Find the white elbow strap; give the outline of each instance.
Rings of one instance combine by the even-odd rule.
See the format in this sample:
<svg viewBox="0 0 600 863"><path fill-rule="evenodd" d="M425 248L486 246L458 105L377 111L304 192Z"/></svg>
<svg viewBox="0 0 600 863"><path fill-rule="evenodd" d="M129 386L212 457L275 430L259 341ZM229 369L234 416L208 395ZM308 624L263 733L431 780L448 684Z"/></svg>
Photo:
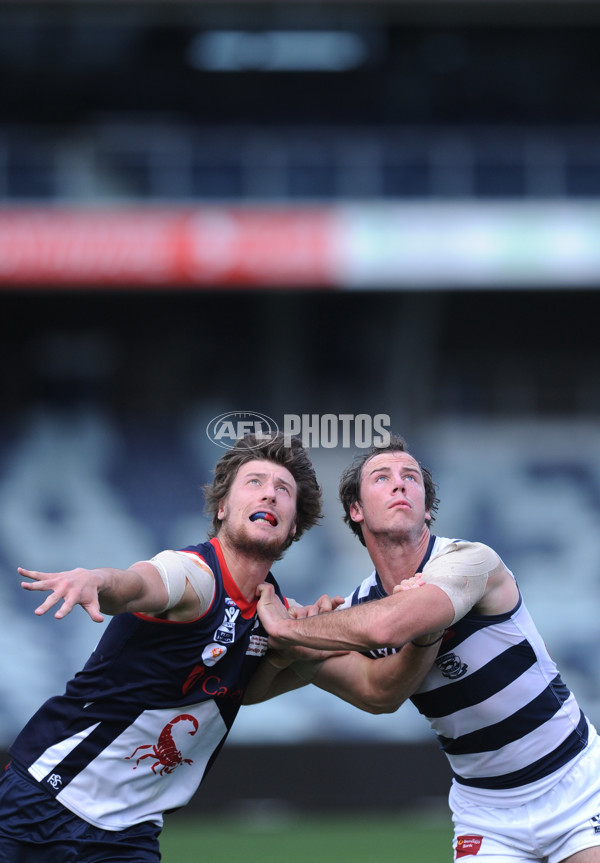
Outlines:
<svg viewBox="0 0 600 863"><path fill-rule="evenodd" d="M427 563L423 569L423 578L426 584L433 584L444 591L452 603L455 614L452 623L464 616L483 596L489 576L502 566L501 560L495 551L482 543L460 541L449 544L441 553Z"/></svg>
<svg viewBox="0 0 600 863"><path fill-rule="evenodd" d="M165 550L153 557L149 562L153 564L159 572L168 594L168 600L161 612L174 608L181 600L185 591L186 583L189 582L200 600L200 614L204 613L209 607L213 599L215 588L214 574L208 565L197 556L171 550Z"/></svg>

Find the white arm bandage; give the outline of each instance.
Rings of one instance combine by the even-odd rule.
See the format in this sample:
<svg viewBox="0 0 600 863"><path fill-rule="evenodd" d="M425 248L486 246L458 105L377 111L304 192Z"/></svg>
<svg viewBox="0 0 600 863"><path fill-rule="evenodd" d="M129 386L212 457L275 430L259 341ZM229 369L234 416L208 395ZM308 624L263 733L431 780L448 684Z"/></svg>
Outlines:
<svg viewBox="0 0 600 863"><path fill-rule="evenodd" d="M173 608L181 601L188 581L200 600L200 615L204 614L211 604L215 590L214 574L208 565L197 556L171 550L165 550L153 557L149 562L157 568L168 592L168 601L161 613Z"/></svg>
<svg viewBox="0 0 600 863"><path fill-rule="evenodd" d="M441 553L428 562L423 569L423 578L426 584L432 584L441 588L449 598L454 608L455 614L452 623L464 616L483 596L489 576L502 567L502 562L496 552L486 545L475 542L458 541L450 544L443 549Z"/></svg>

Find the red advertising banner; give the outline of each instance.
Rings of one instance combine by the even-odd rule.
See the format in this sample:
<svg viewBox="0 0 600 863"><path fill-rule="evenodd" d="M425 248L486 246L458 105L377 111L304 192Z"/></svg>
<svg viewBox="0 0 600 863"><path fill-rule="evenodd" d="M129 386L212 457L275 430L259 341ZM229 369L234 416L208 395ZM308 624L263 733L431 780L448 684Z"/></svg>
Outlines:
<svg viewBox="0 0 600 863"><path fill-rule="evenodd" d="M277 209L139 207L107 209L36 208L0 210L0 285L47 287L125 286L158 287L169 285L182 286L281 287L298 286L329 287L334 285L334 223L331 210Z"/></svg>

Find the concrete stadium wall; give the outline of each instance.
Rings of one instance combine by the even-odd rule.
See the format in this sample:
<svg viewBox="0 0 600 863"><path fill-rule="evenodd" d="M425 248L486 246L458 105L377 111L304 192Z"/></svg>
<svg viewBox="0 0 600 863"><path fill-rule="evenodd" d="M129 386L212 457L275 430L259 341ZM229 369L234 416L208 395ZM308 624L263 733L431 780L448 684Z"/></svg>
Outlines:
<svg viewBox="0 0 600 863"><path fill-rule="evenodd" d="M367 811L374 812L416 808L420 810L445 807L450 781L450 772L445 758L434 743L426 744L340 744L324 743L320 744L281 746L225 746L208 776L184 812L188 814L221 814L225 812L258 820L282 817L296 813L309 813ZM1 758L2 767L9 761L5 751Z"/></svg>

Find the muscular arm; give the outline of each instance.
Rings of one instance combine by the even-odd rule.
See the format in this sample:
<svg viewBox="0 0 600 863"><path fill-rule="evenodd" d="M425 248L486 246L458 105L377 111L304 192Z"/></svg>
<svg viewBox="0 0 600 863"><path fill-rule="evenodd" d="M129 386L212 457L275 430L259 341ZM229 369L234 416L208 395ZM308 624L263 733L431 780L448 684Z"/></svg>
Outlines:
<svg viewBox="0 0 600 863"><path fill-rule="evenodd" d="M269 650L254 674L246 690L243 701L244 705L260 703L290 691L303 687L309 683L324 660L324 656L333 656L328 652L321 656L319 652L313 652L316 658L312 660L305 659L292 661L279 651Z"/></svg>
<svg viewBox="0 0 600 863"><path fill-rule="evenodd" d="M430 646L418 647L410 643L397 653L389 656L373 659L355 652L332 655L328 652L314 652L315 658L311 660L304 659L287 664L284 655L276 651L270 651L254 676L244 698L244 704L258 703L299 688L311 682L319 688L331 693L364 711L375 714L395 712L418 688L429 670L439 650L440 641L435 641L436 633L431 640L436 642Z"/></svg>
<svg viewBox="0 0 600 863"><path fill-rule="evenodd" d="M395 712L419 687L432 665L439 650L440 641L428 647L417 647L410 643L395 654L376 659L372 659L356 652L349 653L343 656L334 656L320 665L312 681L316 686L337 696L362 710L375 714Z"/></svg>
<svg viewBox="0 0 600 863"><path fill-rule="evenodd" d="M425 584L417 589L400 592L385 598L364 603L350 608L299 620L290 619L269 585L260 586L259 616L270 635L273 646L283 648L292 645L301 645L321 650L356 650L361 651L401 645L428 633L445 629L454 618L454 607L445 592L437 586Z"/></svg>

